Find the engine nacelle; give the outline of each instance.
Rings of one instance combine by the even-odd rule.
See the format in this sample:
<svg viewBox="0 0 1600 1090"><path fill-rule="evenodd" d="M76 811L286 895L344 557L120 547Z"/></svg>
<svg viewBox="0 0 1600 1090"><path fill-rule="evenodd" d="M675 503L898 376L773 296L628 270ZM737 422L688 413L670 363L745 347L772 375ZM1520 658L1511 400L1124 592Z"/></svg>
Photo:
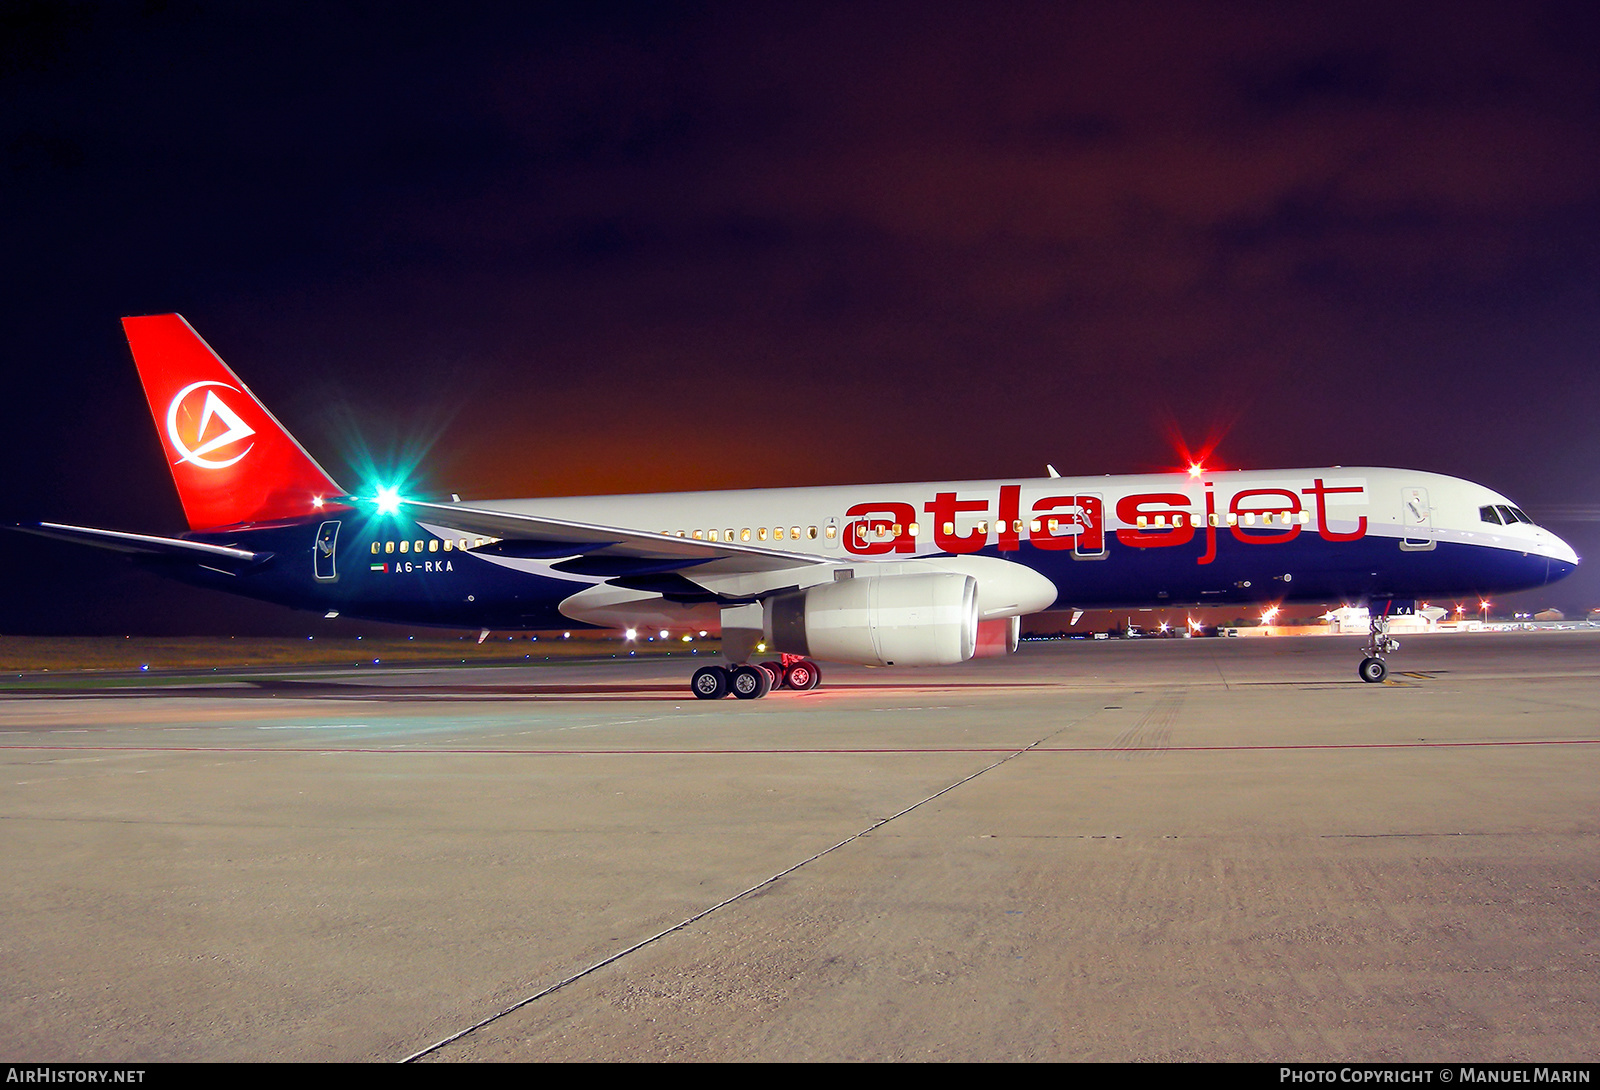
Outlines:
<svg viewBox="0 0 1600 1090"><path fill-rule="evenodd" d="M854 578L826 584L768 599L765 617L769 644L776 650L830 661L869 665L922 666L957 664L974 657L978 630L977 581L963 574L941 572Z"/></svg>
<svg viewBox="0 0 1600 1090"><path fill-rule="evenodd" d="M975 658L1003 657L1018 650L1020 638L1020 617L1014 616L1007 618L979 621L978 628Z"/></svg>

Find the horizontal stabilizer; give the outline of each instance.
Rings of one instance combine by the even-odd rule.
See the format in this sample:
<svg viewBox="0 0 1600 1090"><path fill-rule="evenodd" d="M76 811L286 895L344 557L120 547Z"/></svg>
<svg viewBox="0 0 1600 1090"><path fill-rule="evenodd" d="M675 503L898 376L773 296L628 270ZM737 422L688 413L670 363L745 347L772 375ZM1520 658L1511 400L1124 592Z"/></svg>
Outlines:
<svg viewBox="0 0 1600 1090"><path fill-rule="evenodd" d="M257 566L272 558L274 554L209 543L103 529L42 522L16 525L10 528L23 532L83 544L136 556L181 560L234 570Z"/></svg>

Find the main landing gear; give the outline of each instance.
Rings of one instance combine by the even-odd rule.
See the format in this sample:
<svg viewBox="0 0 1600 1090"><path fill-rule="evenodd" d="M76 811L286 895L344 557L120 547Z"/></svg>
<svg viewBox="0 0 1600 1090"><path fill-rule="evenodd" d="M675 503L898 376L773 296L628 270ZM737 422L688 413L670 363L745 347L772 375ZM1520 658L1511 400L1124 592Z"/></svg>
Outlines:
<svg viewBox="0 0 1600 1090"><path fill-rule="evenodd" d="M1398 649L1400 643L1389 636L1390 619L1387 614L1372 613L1369 622L1369 638L1363 649L1365 655L1358 668L1358 675L1363 682L1380 683L1387 677L1386 655Z"/></svg>
<svg viewBox="0 0 1600 1090"><path fill-rule="evenodd" d="M798 656L784 655L782 662L744 663L730 667L708 666L700 668L692 675L691 688L698 699L719 699L731 693L739 699L760 699L774 689L787 688L804 691L816 688L820 683L820 671L814 662Z"/></svg>

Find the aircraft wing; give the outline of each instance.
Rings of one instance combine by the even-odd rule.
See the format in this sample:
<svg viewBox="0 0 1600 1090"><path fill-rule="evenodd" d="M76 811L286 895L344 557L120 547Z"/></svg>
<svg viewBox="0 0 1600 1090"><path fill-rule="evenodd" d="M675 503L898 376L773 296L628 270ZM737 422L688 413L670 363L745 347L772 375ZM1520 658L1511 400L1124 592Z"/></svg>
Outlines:
<svg viewBox="0 0 1600 1090"><path fill-rule="evenodd" d="M209 543L95 528L42 522L12 526L18 531L107 549L139 557L178 560L222 567L235 571L261 564L271 559L274 554Z"/></svg>
<svg viewBox="0 0 1600 1090"><path fill-rule="evenodd" d="M769 549L731 542L713 542L547 517L448 504L402 501L402 511L419 522L502 540L472 551L512 557L556 560L551 568L577 575L616 577L641 576L693 570L694 577L754 574L838 564L839 560Z"/></svg>

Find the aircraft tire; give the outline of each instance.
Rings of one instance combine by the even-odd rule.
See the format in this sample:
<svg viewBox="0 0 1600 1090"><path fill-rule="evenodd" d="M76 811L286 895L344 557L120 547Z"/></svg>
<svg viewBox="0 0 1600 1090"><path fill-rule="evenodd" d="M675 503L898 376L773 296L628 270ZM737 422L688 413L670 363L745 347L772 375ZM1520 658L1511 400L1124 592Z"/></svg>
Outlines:
<svg viewBox="0 0 1600 1090"><path fill-rule="evenodd" d="M1370 683L1378 683L1383 681L1387 674L1387 667L1383 660L1377 658L1369 657L1363 659L1358 669L1358 675L1362 681Z"/></svg>
<svg viewBox="0 0 1600 1090"><path fill-rule="evenodd" d="M736 698L749 700L762 698L771 691L771 677L763 667L756 665L744 664L733 668L730 677L730 687Z"/></svg>
<svg viewBox="0 0 1600 1090"><path fill-rule="evenodd" d="M698 699L720 699L728 694L730 682L728 671L720 667L708 666L695 671L691 680L691 688Z"/></svg>
<svg viewBox="0 0 1600 1090"><path fill-rule="evenodd" d="M820 683L820 673L816 664L810 660L804 660L790 666L785 674L785 681L788 687L800 691L808 691L816 688Z"/></svg>
<svg viewBox="0 0 1600 1090"><path fill-rule="evenodd" d="M771 688L775 690L783 688L785 683L785 674L780 662L762 662L760 666L772 677L772 684Z"/></svg>

